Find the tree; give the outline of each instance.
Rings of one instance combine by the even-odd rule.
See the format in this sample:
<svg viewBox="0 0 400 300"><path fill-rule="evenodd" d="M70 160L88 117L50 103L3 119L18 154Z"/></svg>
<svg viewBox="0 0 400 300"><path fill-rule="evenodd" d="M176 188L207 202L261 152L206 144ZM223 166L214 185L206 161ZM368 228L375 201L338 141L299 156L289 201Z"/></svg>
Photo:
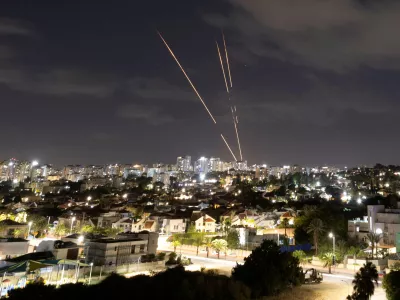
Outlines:
<svg viewBox="0 0 400 300"><path fill-rule="evenodd" d="M331 268L333 264L334 254L333 252L328 252L322 255L321 260L324 264L323 266L324 268L328 267L328 273L331 274Z"/></svg>
<svg viewBox="0 0 400 300"><path fill-rule="evenodd" d="M352 298L359 300L368 300L374 294L375 288L374 282L378 285L378 271L373 263L368 262L361 267L354 277L353 284L353 293Z"/></svg>
<svg viewBox="0 0 400 300"><path fill-rule="evenodd" d="M318 248L319 236L325 231L324 224L322 220L318 218L316 218L312 220L310 224L307 228L307 233L312 233L313 235L314 244L315 250L315 255L318 255Z"/></svg>
<svg viewBox="0 0 400 300"><path fill-rule="evenodd" d="M374 281L377 285L378 279L378 272L375 265L370 262L365 263L356 274L353 281L352 280L353 286L353 293L352 298L360 300L368 300L374 293L375 290Z"/></svg>
<svg viewBox="0 0 400 300"><path fill-rule="evenodd" d="M239 246L239 235L237 231L235 230L231 230L227 235L226 242L227 240L227 247L230 249L237 249Z"/></svg>
<svg viewBox="0 0 400 300"><path fill-rule="evenodd" d="M285 238L287 235L286 231L288 226L289 226L289 222L288 218L284 218L282 221L281 225L284 229L285 230L284 232Z"/></svg>
<svg viewBox="0 0 400 300"><path fill-rule="evenodd" d="M204 233L200 232L198 233L194 233L192 234L193 240L193 242L196 247L196 255L198 255L199 251L199 247L203 245L204 243Z"/></svg>
<svg viewBox="0 0 400 300"><path fill-rule="evenodd" d="M38 215L34 214L27 216L27 222L32 222L32 226L31 228L33 232L36 232L35 236L36 235L39 233L43 233L44 231L48 229L48 221L45 217Z"/></svg>
<svg viewBox="0 0 400 300"><path fill-rule="evenodd" d="M302 250L295 250L292 254L292 256L298 259L300 264L306 264L307 262L307 258L306 253Z"/></svg>
<svg viewBox="0 0 400 300"><path fill-rule="evenodd" d="M119 228L108 228L105 230L105 234L110 237L115 239L117 236L121 231L121 229Z"/></svg>
<svg viewBox="0 0 400 300"><path fill-rule="evenodd" d="M56 236L60 237L65 235L67 231L67 229L65 225L60 223L55 227L55 228L54 232Z"/></svg>
<svg viewBox="0 0 400 300"><path fill-rule="evenodd" d="M85 225L81 227L80 232L81 234L94 233L96 229L94 226L89 225Z"/></svg>
<svg viewBox="0 0 400 300"><path fill-rule="evenodd" d="M362 249L358 246L351 246L348 250L348 254L352 255L353 257L354 267L354 271L355 269L357 256L362 252Z"/></svg>
<svg viewBox="0 0 400 300"><path fill-rule="evenodd" d="M264 240L260 246L253 250L251 254L244 259L244 265L236 265L232 272L232 279L245 283L252 291L252 298L260 298L263 296L275 295L288 288L289 285L297 285L301 283L303 279L302 272L297 258L293 257L291 253L285 252L281 252L279 248L274 241L268 240Z"/></svg>
<svg viewBox="0 0 400 300"><path fill-rule="evenodd" d="M14 238L21 238L25 236L27 232L27 229L18 229L14 230L13 234Z"/></svg>
<svg viewBox="0 0 400 300"><path fill-rule="evenodd" d="M212 239L208 237L206 237L204 241L204 245L206 246L207 258L209 257L209 253L211 248L212 248Z"/></svg>
<svg viewBox="0 0 400 300"><path fill-rule="evenodd" d="M387 299L390 300L395 300L400 299L400 271L392 271L386 275L383 279L383 283L382 285L385 290Z"/></svg>
<svg viewBox="0 0 400 300"><path fill-rule="evenodd" d="M216 239L212 241L212 247L217 253L218 260L220 257L220 252L225 251L226 251L228 245L226 240L222 239Z"/></svg>
<svg viewBox="0 0 400 300"><path fill-rule="evenodd" d="M371 232L366 235L366 237L367 239L371 245L371 252L372 260L374 257L374 249L378 248L377 247L377 245L380 241L382 237L381 235L376 233ZM377 250L376 253L377 255Z"/></svg>
<svg viewBox="0 0 400 300"><path fill-rule="evenodd" d="M172 235L172 244L174 248L174 252L176 252L176 248L179 246L181 246L184 238L184 236L185 235L177 233L179 234L176 234Z"/></svg>

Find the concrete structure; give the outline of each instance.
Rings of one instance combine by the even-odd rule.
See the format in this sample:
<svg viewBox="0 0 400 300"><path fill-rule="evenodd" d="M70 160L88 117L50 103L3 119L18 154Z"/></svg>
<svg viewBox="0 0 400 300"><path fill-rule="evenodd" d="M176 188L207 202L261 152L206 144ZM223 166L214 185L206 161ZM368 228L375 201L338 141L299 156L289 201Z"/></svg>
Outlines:
<svg viewBox="0 0 400 300"><path fill-rule="evenodd" d="M88 248L87 255L87 261L92 262L96 265L112 265L116 266L130 263L139 261L140 257L148 253L148 240L144 240L139 238L130 238L126 239L100 239L91 241L86 244Z"/></svg>
<svg viewBox="0 0 400 300"><path fill-rule="evenodd" d="M28 252L29 242L29 241L23 239L15 238L10 238L6 239L0 239L0 260L4 259L7 257L14 257L26 254Z"/></svg>

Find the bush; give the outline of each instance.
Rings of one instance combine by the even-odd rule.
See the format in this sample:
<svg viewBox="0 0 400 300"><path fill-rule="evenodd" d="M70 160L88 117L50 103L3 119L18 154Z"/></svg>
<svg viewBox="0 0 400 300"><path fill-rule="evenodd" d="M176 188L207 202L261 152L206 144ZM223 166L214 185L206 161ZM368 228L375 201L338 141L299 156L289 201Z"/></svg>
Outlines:
<svg viewBox="0 0 400 300"><path fill-rule="evenodd" d="M161 252L159 253L158 253L156 258L157 258L158 261L163 261L165 260L166 254L165 252Z"/></svg>
<svg viewBox="0 0 400 300"><path fill-rule="evenodd" d="M400 299L400 271L392 271L386 275L383 280L383 284L382 285L385 290L387 299L389 300L393 300Z"/></svg>

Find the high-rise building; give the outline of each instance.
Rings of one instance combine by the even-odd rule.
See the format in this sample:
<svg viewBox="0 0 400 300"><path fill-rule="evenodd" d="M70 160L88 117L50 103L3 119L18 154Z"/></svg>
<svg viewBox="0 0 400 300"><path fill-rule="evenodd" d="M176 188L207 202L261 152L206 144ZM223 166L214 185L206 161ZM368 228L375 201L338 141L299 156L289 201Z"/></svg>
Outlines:
<svg viewBox="0 0 400 300"><path fill-rule="evenodd" d="M184 157L179 157L177 158L177 162L176 167L177 165L177 171L186 172L192 171L191 164L191 156L186 156Z"/></svg>
<svg viewBox="0 0 400 300"><path fill-rule="evenodd" d="M208 170L211 172L217 172L222 171L222 164L220 158L215 158L211 157L208 164Z"/></svg>
<svg viewBox="0 0 400 300"><path fill-rule="evenodd" d="M208 172L208 159L204 157L200 157L195 163L194 168L195 173L200 174L207 174Z"/></svg>

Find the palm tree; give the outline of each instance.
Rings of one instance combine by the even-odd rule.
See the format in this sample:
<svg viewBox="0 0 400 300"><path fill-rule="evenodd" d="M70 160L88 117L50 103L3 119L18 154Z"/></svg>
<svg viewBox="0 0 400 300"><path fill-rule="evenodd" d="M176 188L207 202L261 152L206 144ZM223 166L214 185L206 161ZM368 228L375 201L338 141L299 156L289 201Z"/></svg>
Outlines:
<svg viewBox="0 0 400 300"><path fill-rule="evenodd" d="M193 233L193 240L194 244L196 247L196 255L198 256L199 251L199 247L203 245L204 243L204 233L198 232L200 233Z"/></svg>
<svg viewBox="0 0 400 300"><path fill-rule="evenodd" d="M321 259L324 264L324 268L328 267L328 271L330 275L331 273L331 268L333 264L334 254L333 252L328 252L324 254Z"/></svg>
<svg viewBox="0 0 400 300"><path fill-rule="evenodd" d="M380 241L382 237L381 234L378 234L376 233L371 232L366 235L367 240L370 242L371 246L372 254L371 252L372 258L373 259L374 257L374 249L376 249L377 249L377 245ZM377 250L376 250L376 254L377 254Z"/></svg>
<svg viewBox="0 0 400 300"><path fill-rule="evenodd" d="M209 256L209 252L212 246L212 239L208 237L208 238L205 239L204 244L206 247L207 255L207 259Z"/></svg>
<svg viewBox="0 0 400 300"><path fill-rule="evenodd" d="M174 252L176 252L176 248L181 245L181 242L177 240L173 240L175 241L172 241L172 244L174 248Z"/></svg>
<svg viewBox="0 0 400 300"><path fill-rule="evenodd" d="M225 250L225 252L227 248L227 244L226 240L222 239L216 239L212 241L212 247L217 253L218 260L220 257L220 252Z"/></svg>
<svg viewBox="0 0 400 300"><path fill-rule="evenodd" d="M284 218L282 221L282 226L283 226L285 231L284 232L285 238L287 235L286 231L288 226L289 226L289 222L288 218Z"/></svg>
<svg viewBox="0 0 400 300"><path fill-rule="evenodd" d="M323 233L325 231L324 224L322 220L318 218L316 218L312 220L307 228L307 233L312 233L313 235L314 244L315 248L315 255L318 255L318 245L319 235Z"/></svg>
<svg viewBox="0 0 400 300"><path fill-rule="evenodd" d="M374 293L375 288L374 281L377 285L378 279L378 272L375 265L368 261L356 274L352 283L353 283L354 292L353 293L353 298L358 299L369 299Z"/></svg>
<svg viewBox="0 0 400 300"><path fill-rule="evenodd" d="M357 257L362 251L360 247L356 246L351 246L349 250L348 249L348 254L352 255L353 257L354 267L354 271L355 269L356 261Z"/></svg>

